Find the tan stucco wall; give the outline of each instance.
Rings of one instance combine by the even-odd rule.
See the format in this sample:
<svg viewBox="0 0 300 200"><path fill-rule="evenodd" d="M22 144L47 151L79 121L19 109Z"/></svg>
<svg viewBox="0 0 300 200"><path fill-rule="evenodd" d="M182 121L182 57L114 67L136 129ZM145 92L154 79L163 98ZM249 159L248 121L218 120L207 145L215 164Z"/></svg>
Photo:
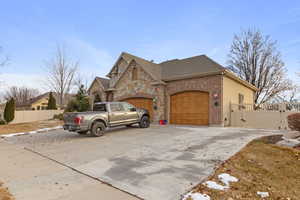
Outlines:
<svg viewBox="0 0 300 200"><path fill-rule="evenodd" d="M63 110L26 110L24 111L15 111L15 117L11 124L21 123L37 121L52 119L55 114L59 114L63 113Z"/></svg>
<svg viewBox="0 0 300 200"><path fill-rule="evenodd" d="M223 117L224 125L226 126L230 125L230 104L238 104L239 102L239 94L245 95L244 96L244 104L253 104L254 102L254 91L251 89L230 78L223 76L223 87Z"/></svg>
<svg viewBox="0 0 300 200"><path fill-rule="evenodd" d="M281 129L285 130L289 130L287 119L287 116L297 112L289 112L291 111L286 112L270 111L234 111L231 115L231 126L235 127L252 128L269 129L276 130Z"/></svg>

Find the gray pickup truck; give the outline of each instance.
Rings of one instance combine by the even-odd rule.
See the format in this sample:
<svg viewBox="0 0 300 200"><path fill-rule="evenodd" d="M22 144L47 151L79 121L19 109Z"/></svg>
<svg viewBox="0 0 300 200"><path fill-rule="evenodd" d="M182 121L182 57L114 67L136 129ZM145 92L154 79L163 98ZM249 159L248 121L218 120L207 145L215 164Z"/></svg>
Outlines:
<svg viewBox="0 0 300 200"><path fill-rule="evenodd" d="M144 109L139 109L128 103L124 102L102 102L100 103L95 103L92 111L84 112L77 112L65 113L63 117L64 121L63 129L66 130L79 133L80 134L86 134L90 131L91 134L98 137L103 135L106 129L106 128L125 125L126 126L130 126L134 124L139 124L139 128L148 128L150 124L150 116L148 111Z"/></svg>

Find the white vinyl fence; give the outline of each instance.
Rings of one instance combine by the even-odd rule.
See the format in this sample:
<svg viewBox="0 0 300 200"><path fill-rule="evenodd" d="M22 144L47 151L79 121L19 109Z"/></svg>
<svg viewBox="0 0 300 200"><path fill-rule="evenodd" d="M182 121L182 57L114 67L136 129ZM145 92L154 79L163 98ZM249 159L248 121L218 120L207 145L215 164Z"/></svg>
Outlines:
<svg viewBox="0 0 300 200"><path fill-rule="evenodd" d="M236 104L231 104L231 108L230 125L234 127L256 128L267 129L273 129L288 130L287 116L291 114L300 112L300 103L283 103L281 104L265 104L257 108L256 109L253 105L247 104L240 105Z"/></svg>
<svg viewBox="0 0 300 200"><path fill-rule="evenodd" d="M23 111L15 111L15 117L13 121L10 123L13 124L20 123L37 121L44 120L52 119L55 114L58 114L63 113L63 110L27 110Z"/></svg>

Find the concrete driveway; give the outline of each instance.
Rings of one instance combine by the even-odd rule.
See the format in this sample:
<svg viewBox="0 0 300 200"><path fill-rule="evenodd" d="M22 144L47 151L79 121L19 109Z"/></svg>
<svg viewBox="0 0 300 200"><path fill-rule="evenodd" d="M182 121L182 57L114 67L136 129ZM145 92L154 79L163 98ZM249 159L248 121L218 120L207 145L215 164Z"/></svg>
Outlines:
<svg viewBox="0 0 300 200"><path fill-rule="evenodd" d="M8 138L4 142L24 147L28 151L32 153L56 163L88 177L98 179L115 187L144 199L155 200L171 200L178 199L192 187L204 179L213 172L214 167L237 152L250 141L255 138L260 136L281 133L277 131L233 128L167 126L152 125L149 129L130 128L119 128L110 130L102 137L98 138L79 135L60 130L32 135ZM50 199L46 197L42 199Z"/></svg>

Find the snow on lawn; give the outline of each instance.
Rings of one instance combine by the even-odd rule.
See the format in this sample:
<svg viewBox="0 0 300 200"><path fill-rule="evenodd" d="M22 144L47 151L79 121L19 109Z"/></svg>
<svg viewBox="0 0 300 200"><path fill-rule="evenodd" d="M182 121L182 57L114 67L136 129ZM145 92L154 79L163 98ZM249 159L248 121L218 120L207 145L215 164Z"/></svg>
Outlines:
<svg viewBox="0 0 300 200"><path fill-rule="evenodd" d="M211 189L220 190L224 190L229 188L229 186L224 186L217 183L213 181L207 181L202 184Z"/></svg>
<svg viewBox="0 0 300 200"><path fill-rule="evenodd" d="M232 182L238 182L238 179L237 178L230 175L226 173L221 173L223 174L218 175L218 179L227 186L229 186L229 183Z"/></svg>
<svg viewBox="0 0 300 200"><path fill-rule="evenodd" d="M258 195L262 198L264 198L269 197L269 193L267 192L259 192L258 190L257 195Z"/></svg>
<svg viewBox="0 0 300 200"><path fill-rule="evenodd" d="M210 197L208 195L204 194L203 194L196 192L194 193L190 192L184 196L183 199L184 200L188 200L189 198L193 200L210 200Z"/></svg>
<svg viewBox="0 0 300 200"><path fill-rule="evenodd" d="M207 181L203 183L202 184L211 189L220 190L225 190L230 188L230 182L238 182L238 180L237 178L226 173L223 173L218 175L218 178L224 185L219 184L214 181ZM195 200L210 200L210 198L208 195L195 192L196 193L190 192L184 196L182 200L186 200L190 198L190 199ZM258 195L260 195L259 193Z"/></svg>

